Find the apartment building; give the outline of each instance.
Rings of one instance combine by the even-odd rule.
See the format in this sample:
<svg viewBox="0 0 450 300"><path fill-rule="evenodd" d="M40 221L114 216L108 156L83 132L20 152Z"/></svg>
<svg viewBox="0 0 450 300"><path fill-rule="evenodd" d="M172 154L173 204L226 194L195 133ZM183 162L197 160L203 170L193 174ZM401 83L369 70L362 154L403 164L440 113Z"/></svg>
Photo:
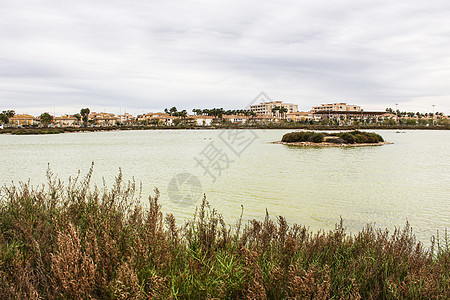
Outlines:
<svg viewBox="0 0 450 300"><path fill-rule="evenodd" d="M274 113L277 117L282 118L286 118L286 114L296 112L298 112L298 105L290 103L284 103L281 101L274 101L272 102L263 102L259 104L250 106L250 110L254 112L259 116L274 116ZM282 107L287 109L287 112L282 114L277 111L273 113L273 109L277 107Z"/></svg>
<svg viewBox="0 0 450 300"><path fill-rule="evenodd" d="M330 112L334 111L339 112L345 111L350 112L357 112L361 111L361 107L357 105L349 105L345 103L333 103L329 104L322 104L319 106L312 107L312 112Z"/></svg>

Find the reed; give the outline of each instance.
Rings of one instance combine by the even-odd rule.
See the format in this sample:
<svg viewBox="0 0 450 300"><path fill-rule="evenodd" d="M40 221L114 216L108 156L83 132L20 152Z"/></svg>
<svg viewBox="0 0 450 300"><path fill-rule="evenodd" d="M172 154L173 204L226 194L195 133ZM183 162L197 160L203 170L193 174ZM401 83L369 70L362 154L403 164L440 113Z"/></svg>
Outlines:
<svg viewBox="0 0 450 300"><path fill-rule="evenodd" d="M48 171L48 183L38 187L25 183L2 187L0 194L0 299L78 299L83 298L106 299L322 299L448 299L450 295L450 253L447 233L432 237L432 248L425 248L415 238L409 225L391 232L368 225L355 235L348 234L341 220L334 230L311 232L304 226L288 224L282 216L271 218L267 212L264 220L252 220L243 224L241 217L235 225L226 224L220 214L204 199L193 218L181 226L177 226L174 215L162 213L157 189L148 199L148 204L142 203L139 186L134 181L124 182L121 172L111 187L91 185L92 167L88 175L75 177L65 183Z"/></svg>

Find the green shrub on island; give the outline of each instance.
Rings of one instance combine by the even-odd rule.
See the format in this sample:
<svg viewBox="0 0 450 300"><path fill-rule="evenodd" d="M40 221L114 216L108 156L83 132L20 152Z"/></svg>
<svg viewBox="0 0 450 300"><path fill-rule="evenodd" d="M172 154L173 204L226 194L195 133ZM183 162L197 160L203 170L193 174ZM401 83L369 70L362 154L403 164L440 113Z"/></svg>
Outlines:
<svg viewBox="0 0 450 300"><path fill-rule="evenodd" d="M294 132L285 134L282 138L283 143L284 142L290 143L299 142L313 142L318 143L322 142L324 138L324 134L310 131L301 131L299 132Z"/></svg>
<svg viewBox="0 0 450 300"><path fill-rule="evenodd" d="M27 135L46 134L57 134L62 133L65 131L64 130L59 128L55 128L51 129L47 127L43 128L25 128L14 130L13 129L10 133L13 135Z"/></svg>
<svg viewBox="0 0 450 300"><path fill-rule="evenodd" d="M338 143L342 141L343 143L348 144L376 143L384 142L384 139L379 135L375 133L358 131L345 132L341 133L326 133L328 134L314 132L310 131L302 131L298 132L294 132L285 134L282 138L282 142L289 143L304 142L308 142L319 143L323 142L325 137L337 137L335 138L328 138L326 142L334 143Z"/></svg>
<svg viewBox="0 0 450 300"><path fill-rule="evenodd" d="M347 143L346 142L345 140L339 137L335 136L326 136L324 142L326 143L343 144Z"/></svg>
<svg viewBox="0 0 450 300"><path fill-rule="evenodd" d="M323 142L324 138L324 134L322 133L313 133L308 140L311 142L318 143L319 143Z"/></svg>
<svg viewBox="0 0 450 300"><path fill-rule="evenodd" d="M290 143L299 142L304 142L308 140L309 136L311 136L312 132L306 132L302 131L300 132L294 132L285 134L282 138L282 142Z"/></svg>
<svg viewBox="0 0 450 300"><path fill-rule="evenodd" d="M390 233L368 225L355 234L348 234L341 220L334 230L313 232L304 226L289 223L280 215L275 221L266 214L265 220L252 220L245 222L240 218L235 225L226 224L222 217L204 200L192 220L179 225L172 214L164 215L158 202L159 191L145 205L140 202L139 185L134 182L123 182L121 173L111 187L97 188L90 183L92 169L85 178L73 178L65 184L48 172L48 185L34 187L26 183L13 186L5 186L0 189L0 299L448 299L450 271L450 243L446 234L443 240L433 239L429 250L416 240L409 225Z"/></svg>
<svg viewBox="0 0 450 300"><path fill-rule="evenodd" d="M367 132L355 131L350 132L339 133L336 135L340 137L343 139L348 143L350 144L357 143L357 144L362 143L379 143L384 142L384 139L379 135L375 133Z"/></svg>
<svg viewBox="0 0 450 300"><path fill-rule="evenodd" d="M341 134L340 135L339 137L345 141L345 143L349 144L353 144L355 143L355 139L354 135L353 135L349 133L346 132Z"/></svg>

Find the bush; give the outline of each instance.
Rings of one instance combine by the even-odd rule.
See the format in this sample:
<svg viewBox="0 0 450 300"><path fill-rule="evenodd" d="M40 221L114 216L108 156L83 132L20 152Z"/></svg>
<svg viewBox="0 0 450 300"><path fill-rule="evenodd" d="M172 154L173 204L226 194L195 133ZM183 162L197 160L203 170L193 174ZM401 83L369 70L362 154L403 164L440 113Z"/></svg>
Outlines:
<svg viewBox="0 0 450 300"><path fill-rule="evenodd" d="M351 132L340 133L337 135L346 141L346 142L350 144L357 143L357 144L364 143L377 143L384 142L384 139L379 135L375 133L357 131L353 131Z"/></svg>
<svg viewBox="0 0 450 300"><path fill-rule="evenodd" d="M340 135L340 139L341 137L345 142L349 144L353 144L355 143L355 139L354 136L349 133L344 133Z"/></svg>
<svg viewBox="0 0 450 300"><path fill-rule="evenodd" d="M305 226L291 225L280 215L275 221L267 214L263 220L252 220L242 225L242 214L236 225L227 225L219 214L204 199L193 219L178 226L173 215L164 215L158 202L158 190L146 205L140 203L137 187L134 182L123 182L120 172L111 189L90 187L91 170L85 178L70 180L66 185L50 173L47 187L33 187L26 184L0 188L0 299L219 299L447 299L449 294L450 262L450 246L446 234L443 241L433 240L437 248L426 249L416 241L408 223L403 230L396 229L392 234L367 224L360 232L351 235L346 232L341 221L334 230L311 232Z"/></svg>
<svg viewBox="0 0 450 300"><path fill-rule="evenodd" d="M282 140L283 142L290 143L301 142L305 142L309 141L310 137L315 133L313 132L306 132L302 131L300 132L294 132L283 135Z"/></svg>
<svg viewBox="0 0 450 300"><path fill-rule="evenodd" d="M379 135L375 133L356 131L340 133L330 133L326 136L335 136L341 139L340 140L334 139L329 142L340 143L354 144L367 143L377 143L384 142L384 139ZM285 134L282 138L282 142L290 143L301 142L309 142L320 143L324 141L325 135L324 133L316 132L308 131L310 132L302 131L300 132L294 132Z"/></svg>
<svg viewBox="0 0 450 300"><path fill-rule="evenodd" d="M355 140L355 143L359 143L358 144L362 143L366 143L366 139L365 136L359 133L357 133L353 135Z"/></svg>
<svg viewBox="0 0 450 300"><path fill-rule="evenodd" d="M316 143L320 143L323 142L324 138L324 134L322 133L313 133L308 139L308 141Z"/></svg>
<svg viewBox="0 0 450 300"><path fill-rule="evenodd" d="M45 187L33 187L26 184L1 188L0 196L0 299L213 299L447 299L449 294L450 247L446 234L443 241L433 240L437 248L426 249L416 241L408 224L401 230L397 229L392 233L368 225L359 232L351 235L346 232L341 221L334 230L312 232L304 226L291 225L280 215L275 221L267 214L263 220L252 220L242 225L242 214L236 225L227 225L219 214L204 199L193 219L178 226L173 215L164 215L158 202L159 192L145 205L140 203L135 182L124 183L120 173L111 189L90 187L91 171L83 180L73 179L66 185L49 173L49 184Z"/></svg>
<svg viewBox="0 0 450 300"><path fill-rule="evenodd" d="M339 137L329 136L328 135L325 139L325 142L328 143L343 144L347 142L343 139Z"/></svg>
<svg viewBox="0 0 450 300"><path fill-rule="evenodd" d="M374 133L371 133L377 137L377 141L380 142L384 142L384 140L382 136L378 134Z"/></svg>

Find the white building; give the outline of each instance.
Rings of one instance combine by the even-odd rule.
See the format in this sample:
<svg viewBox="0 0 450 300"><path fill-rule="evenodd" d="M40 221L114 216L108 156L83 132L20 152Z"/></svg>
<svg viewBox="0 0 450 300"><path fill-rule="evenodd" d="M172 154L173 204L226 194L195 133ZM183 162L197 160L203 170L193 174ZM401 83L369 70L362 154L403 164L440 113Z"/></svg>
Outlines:
<svg viewBox="0 0 450 300"><path fill-rule="evenodd" d="M195 120L195 124L198 126L211 126L213 118L214 117L210 116L199 115L197 116L191 116L188 118Z"/></svg>
<svg viewBox="0 0 450 300"><path fill-rule="evenodd" d="M287 109L286 113L281 114L277 111L276 110L275 115L278 117L285 118L287 113L289 113L298 112L298 105L297 105L290 103L284 103L280 101L275 101L271 102L263 102L259 104L250 106L250 110L254 112L259 116L274 116L274 115L273 109L277 107L282 107Z"/></svg>
<svg viewBox="0 0 450 300"><path fill-rule="evenodd" d="M122 115L118 115L117 117L119 122L123 124L128 124L134 122L136 118L130 114L129 113L125 113Z"/></svg>

